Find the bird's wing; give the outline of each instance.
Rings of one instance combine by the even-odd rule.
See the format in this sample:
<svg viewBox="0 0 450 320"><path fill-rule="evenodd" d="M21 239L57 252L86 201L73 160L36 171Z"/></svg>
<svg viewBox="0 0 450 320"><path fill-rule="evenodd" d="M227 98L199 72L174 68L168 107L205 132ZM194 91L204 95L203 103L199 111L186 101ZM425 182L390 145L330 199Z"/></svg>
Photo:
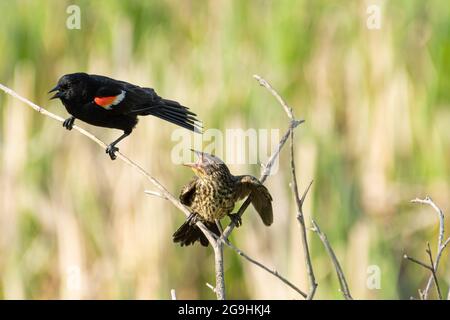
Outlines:
<svg viewBox="0 0 450 320"><path fill-rule="evenodd" d="M197 180L198 178L196 177L184 186L180 193L179 199L182 204L189 206L191 205L195 195Z"/></svg>
<svg viewBox="0 0 450 320"><path fill-rule="evenodd" d="M136 101L127 113L131 115L140 115L138 116L152 115L160 118L195 132L202 132L200 121L196 118L196 114L190 111L189 108L182 105L176 101L160 98L152 88L140 88L140 87L133 90L133 94L137 94L137 98L145 96L147 98ZM142 94L142 89L145 94Z"/></svg>
<svg viewBox="0 0 450 320"><path fill-rule="evenodd" d="M102 76L92 75L96 81L99 88L95 94L94 100L94 104L108 111L112 114L123 114L131 116L141 116L152 115L160 118L195 132L201 132L202 128L200 122L196 119L196 114L192 112L186 107L175 101L161 98L152 88L142 87L123 81L117 80Z"/></svg>
<svg viewBox="0 0 450 320"><path fill-rule="evenodd" d="M258 179L249 175L245 175L236 177L238 180L236 193L238 198L242 199L248 196L252 197L251 198L252 204L260 216L264 224L268 226L273 223L273 219L272 198L267 188L263 185L262 185Z"/></svg>

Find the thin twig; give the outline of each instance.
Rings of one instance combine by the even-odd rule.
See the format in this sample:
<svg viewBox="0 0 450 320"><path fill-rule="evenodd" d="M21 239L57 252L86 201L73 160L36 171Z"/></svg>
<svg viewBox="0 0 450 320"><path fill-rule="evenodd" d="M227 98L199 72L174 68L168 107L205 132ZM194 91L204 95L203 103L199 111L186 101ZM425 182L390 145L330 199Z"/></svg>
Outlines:
<svg viewBox="0 0 450 320"><path fill-rule="evenodd" d="M313 299L317 286L312 265L308 243L306 229L303 212L303 202L307 192L308 192L310 186L308 187L301 200L299 196L295 165L294 146L294 129L304 121L302 120L296 120L292 109L282 97L270 84L270 83L258 75L254 75L254 78L273 95L283 108L290 120L289 130L282 139L282 143L284 144L288 135L290 138L290 161L292 177L292 188L297 207L297 220L299 221L302 239L302 243L305 262L307 267L307 271L309 282L309 292L306 298L309 300ZM262 178L260 182L264 182Z"/></svg>
<svg viewBox="0 0 450 320"><path fill-rule="evenodd" d="M436 268L435 270L433 259L429 242L427 242L427 247L426 251L429 257L430 263L431 267L432 266L431 270L432 276L434 280L436 288L437 293L440 300L442 300L442 296L438 280L436 274Z"/></svg>
<svg viewBox="0 0 450 320"><path fill-rule="evenodd" d="M272 95L276 98L285 110L288 116L291 120L295 120L292 109L278 93L267 81L258 75L253 75L254 78L258 81L261 86L263 86L270 91Z"/></svg>
<svg viewBox="0 0 450 320"><path fill-rule="evenodd" d="M223 242L224 243L229 247L236 252L242 257L253 264L256 265L266 271L278 278L283 282L305 298L307 298L307 294L305 293L297 287L291 282L281 275L279 274L277 270L271 269L261 263L250 257L241 250L233 245L229 240L224 240L226 239L221 238Z"/></svg>
<svg viewBox="0 0 450 320"><path fill-rule="evenodd" d="M216 288L214 286L207 282L206 285L209 289L211 289L215 294L216 292Z"/></svg>
<svg viewBox="0 0 450 320"><path fill-rule="evenodd" d="M418 292L420 300L425 300L424 297L424 295L421 289L419 287Z"/></svg>
<svg viewBox="0 0 450 320"><path fill-rule="evenodd" d="M154 191L146 190L144 192L145 194L154 196L159 197L163 199L168 200L167 197L166 197L162 194Z"/></svg>
<svg viewBox="0 0 450 320"><path fill-rule="evenodd" d="M433 201L428 195L425 199L421 199L417 198L410 201L413 203L416 203L428 205L432 207L436 212L438 216L439 222L439 230L437 250L436 256L436 260L433 266L435 276L437 273L441 257L444 250L450 241L450 236L444 243L445 229L445 217L443 212ZM423 295L425 301L428 297L429 291L434 280L433 273L428 279L427 284L423 291Z"/></svg>
<svg viewBox="0 0 450 320"><path fill-rule="evenodd" d="M433 272L433 268L429 265L419 260L407 255L408 254L404 254L404 259L406 259L416 264L421 266L430 271Z"/></svg>
<svg viewBox="0 0 450 320"><path fill-rule="evenodd" d="M294 132L295 131L291 130L290 152L291 164L292 184L292 188L297 208L297 219L299 223L301 233L303 250L304 258L306 264L308 277L309 281L309 291L307 299L312 300L316 291L317 284L314 273L309 249L303 210L303 204L306 196L312 184L312 180L311 182L305 191L302 197L299 196L297 180L296 175L295 158L294 151Z"/></svg>
<svg viewBox="0 0 450 320"><path fill-rule="evenodd" d="M404 259L406 259L430 271L431 273L432 278L434 281L439 299L442 300L442 296L439 285L435 270L432 265L434 265L431 250L429 244L428 242L426 251L429 257L430 263L430 265L427 264L419 260L409 256L406 254L404 254ZM426 299L425 292L422 292L419 288L419 294L421 298Z"/></svg>
<svg viewBox="0 0 450 320"><path fill-rule="evenodd" d="M336 271L340 286L342 294L346 300L353 300L353 299L350 293L346 279L339 262L326 236L320 229L316 222L312 219L312 224L313 226L311 230L317 233L324 246L332 261Z"/></svg>
<svg viewBox="0 0 450 320"><path fill-rule="evenodd" d="M439 220L439 229L438 246L438 250L440 249L443 243L444 236L445 232L445 225L444 220L445 218L443 212L433 201L428 195L425 199L421 199L417 198L410 201L413 203L417 203L429 205L437 212Z"/></svg>

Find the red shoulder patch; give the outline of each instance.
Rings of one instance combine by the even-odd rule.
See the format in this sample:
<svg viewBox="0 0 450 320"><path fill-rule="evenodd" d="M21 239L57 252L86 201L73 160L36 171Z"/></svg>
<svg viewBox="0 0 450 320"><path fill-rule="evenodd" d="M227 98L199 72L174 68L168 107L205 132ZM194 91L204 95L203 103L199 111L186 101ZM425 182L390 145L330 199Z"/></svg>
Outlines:
<svg viewBox="0 0 450 320"><path fill-rule="evenodd" d="M114 103L117 97L118 96L112 96L108 97L95 97L95 99L94 100L97 105L104 107L108 107Z"/></svg>

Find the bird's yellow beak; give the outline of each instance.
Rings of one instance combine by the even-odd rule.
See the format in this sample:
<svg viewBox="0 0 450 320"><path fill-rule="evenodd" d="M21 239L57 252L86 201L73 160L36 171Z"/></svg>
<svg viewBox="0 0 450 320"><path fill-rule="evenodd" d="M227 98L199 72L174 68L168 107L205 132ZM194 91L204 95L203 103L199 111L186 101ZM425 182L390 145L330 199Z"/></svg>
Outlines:
<svg viewBox="0 0 450 320"><path fill-rule="evenodd" d="M197 175L202 174L203 172L201 165L196 163L186 163L182 165L190 168L191 168L192 171Z"/></svg>
<svg viewBox="0 0 450 320"><path fill-rule="evenodd" d="M205 160L203 151L201 152L191 149L191 151L195 153L197 155L198 159L196 163L187 163L183 164L184 166L189 167L190 167L197 176L206 174L205 173L203 166L205 165L204 159Z"/></svg>

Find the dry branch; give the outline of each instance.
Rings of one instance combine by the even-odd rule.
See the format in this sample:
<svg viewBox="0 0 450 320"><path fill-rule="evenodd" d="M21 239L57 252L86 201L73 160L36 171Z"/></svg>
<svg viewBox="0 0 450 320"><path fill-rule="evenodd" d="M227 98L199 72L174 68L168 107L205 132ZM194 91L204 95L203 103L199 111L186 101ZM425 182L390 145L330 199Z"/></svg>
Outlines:
<svg viewBox="0 0 450 320"><path fill-rule="evenodd" d="M252 263L258 266L264 270L270 273L281 280L283 282L297 292L304 298L307 298L307 294L302 291L291 282L281 275L279 274L277 270L274 270L270 269L264 265L245 254L244 252L233 245L227 240L224 240L227 246L228 246L235 251L242 257Z"/></svg>
<svg viewBox="0 0 450 320"><path fill-rule="evenodd" d="M320 229L316 222L312 219L312 226L313 224L312 231L317 233L333 263L338 279L340 285L341 291L343 295L346 300L353 300L353 299L350 293L346 279L339 262L326 236Z"/></svg>
<svg viewBox="0 0 450 320"><path fill-rule="evenodd" d="M292 188L297 207L297 220L299 221L303 248L304 258L306 265L309 282L309 291L306 299L313 299L317 286L312 265L308 243L306 229L303 212L303 202L309 187L305 192L301 200L299 196L296 174L294 148L294 129L300 124L304 122L304 120L296 120L292 109L276 90L272 87L268 81L257 75L254 75L254 78L273 95L282 107L290 120L289 129L283 137L278 150L279 151L289 137L290 137L290 160L292 179ZM270 168L274 161L269 161L260 180L263 184L270 172ZM245 204L240 208L245 210L248 205ZM250 203L249 199L246 200Z"/></svg>
<svg viewBox="0 0 450 320"><path fill-rule="evenodd" d="M438 215L439 225L439 231L437 249L436 255L436 259L434 262L429 244L428 242L426 251L429 257L431 263L431 267L422 265L432 272L427 282L426 288L422 291L420 296L425 300L428 299L429 291L433 282L435 283L436 289L439 299L442 299L442 295L439 286L437 275L439 264L442 254L444 250L450 242L450 237L444 241L445 233L445 217L443 212L433 201L428 195L425 199L421 199L417 198L410 201L413 203L417 203L431 206ZM406 254L404 257L409 260L417 263L417 259L416 261L411 260Z"/></svg>

